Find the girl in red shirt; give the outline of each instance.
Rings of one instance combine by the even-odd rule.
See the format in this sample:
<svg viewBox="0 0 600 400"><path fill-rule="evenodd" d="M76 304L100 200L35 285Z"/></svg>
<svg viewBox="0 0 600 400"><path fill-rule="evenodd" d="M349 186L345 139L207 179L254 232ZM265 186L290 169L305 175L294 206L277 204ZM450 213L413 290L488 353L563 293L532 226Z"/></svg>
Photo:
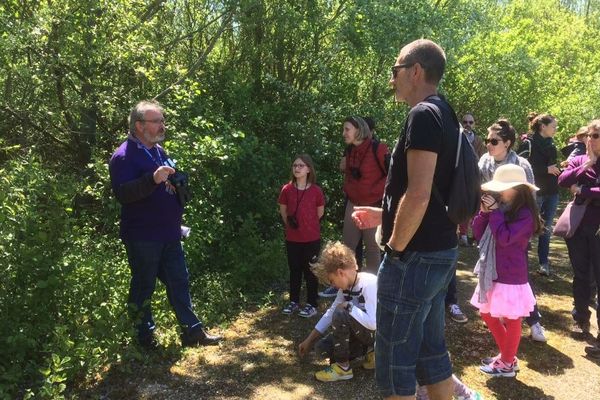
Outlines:
<svg viewBox="0 0 600 400"><path fill-rule="evenodd" d="M290 302L283 310L284 315L299 311L299 316L308 318L317 315L318 281L310 269L310 263L313 258L317 257L320 251L320 220L324 213L325 200L321 188L316 185L316 175L313 161L308 154L297 155L292 164L292 180L282 187L278 200L280 212L285 228L285 234L287 255L290 272ZM306 282L307 292L307 303L301 310L300 306L300 291L303 275Z"/></svg>

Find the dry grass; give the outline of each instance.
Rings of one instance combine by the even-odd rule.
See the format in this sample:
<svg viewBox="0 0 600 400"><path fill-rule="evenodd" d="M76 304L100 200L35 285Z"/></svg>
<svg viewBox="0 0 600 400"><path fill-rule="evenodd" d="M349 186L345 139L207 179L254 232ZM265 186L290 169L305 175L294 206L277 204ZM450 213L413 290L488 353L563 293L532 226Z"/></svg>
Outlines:
<svg viewBox="0 0 600 400"><path fill-rule="evenodd" d="M340 383L326 384L318 382L313 377L314 371L327 365L324 361L311 359L299 362L295 352L296 346L311 329L316 320L306 320L296 316L288 317L280 313L280 304L263 309L251 310L241 316L224 332L226 339L220 347L191 349L180 352L174 344L142 360L130 361L110 369L96 386L78 394L81 398L124 399L269 399L378 399L372 372L361 370L359 362L354 367L355 376L353 380ZM569 330L571 323L571 273L565 246L561 241L553 239L552 248L553 277L547 278L532 274L549 341L545 344L534 342L527 338L528 328L524 327L523 338L519 351L521 370L516 379L489 378L477 371L480 358L495 354L493 340L473 308L465 304L472 293L476 282L471 270L478 253L475 248L461 249L460 262L458 266L459 288L459 299L470 320L463 326L447 320L447 337L456 373L469 385L478 390L488 399L577 399L582 400L600 399L600 362L585 358L583 350L586 342L571 337ZM591 332L596 332L595 321ZM532 267L537 265L532 258Z"/></svg>

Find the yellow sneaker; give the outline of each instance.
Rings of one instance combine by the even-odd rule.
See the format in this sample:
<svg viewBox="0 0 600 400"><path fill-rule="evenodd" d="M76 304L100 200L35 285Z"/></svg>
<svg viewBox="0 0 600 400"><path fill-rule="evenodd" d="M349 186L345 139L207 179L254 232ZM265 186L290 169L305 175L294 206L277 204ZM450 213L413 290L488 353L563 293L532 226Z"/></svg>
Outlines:
<svg viewBox="0 0 600 400"><path fill-rule="evenodd" d="M348 380L353 378L353 372L351 368L346 371L341 368L336 362L328 367L321 371L315 372L315 378L322 382L331 382L343 380Z"/></svg>
<svg viewBox="0 0 600 400"><path fill-rule="evenodd" d="M371 370L375 369L375 355L374 350L370 350L372 351L367 352L364 358L364 360L362 364L362 367L367 370Z"/></svg>

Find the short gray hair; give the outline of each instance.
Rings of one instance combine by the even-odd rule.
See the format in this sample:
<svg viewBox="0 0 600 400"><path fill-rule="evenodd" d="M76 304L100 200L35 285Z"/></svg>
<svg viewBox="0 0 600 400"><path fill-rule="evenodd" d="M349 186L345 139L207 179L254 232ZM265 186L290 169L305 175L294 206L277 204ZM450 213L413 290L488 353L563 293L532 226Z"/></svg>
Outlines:
<svg viewBox="0 0 600 400"><path fill-rule="evenodd" d="M135 126L136 122L144 120L145 114L148 110L156 110L164 114L164 110L160 103L154 100L144 100L139 102L135 105L131 111L128 119L129 131L130 134L135 134Z"/></svg>

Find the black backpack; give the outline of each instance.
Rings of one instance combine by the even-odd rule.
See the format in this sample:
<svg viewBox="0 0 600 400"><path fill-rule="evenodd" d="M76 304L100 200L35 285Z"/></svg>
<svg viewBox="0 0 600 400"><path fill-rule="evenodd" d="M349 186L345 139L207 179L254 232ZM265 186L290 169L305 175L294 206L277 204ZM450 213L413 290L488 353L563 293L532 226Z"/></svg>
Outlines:
<svg viewBox="0 0 600 400"><path fill-rule="evenodd" d="M448 108L455 123L456 130L458 134L458 143L454 166L454 173L451 179L451 184L448 198L445 202L435 183L432 185L432 192L435 198L446 208L449 219L456 224L466 223L476 214L480 207L481 191L480 192L481 180L478 164L478 159L466 136L458 130L459 123L455 113L451 106L436 96L432 96L422 103L431 105L439 110L441 108ZM444 129L444 131L452 131L449 129Z"/></svg>

